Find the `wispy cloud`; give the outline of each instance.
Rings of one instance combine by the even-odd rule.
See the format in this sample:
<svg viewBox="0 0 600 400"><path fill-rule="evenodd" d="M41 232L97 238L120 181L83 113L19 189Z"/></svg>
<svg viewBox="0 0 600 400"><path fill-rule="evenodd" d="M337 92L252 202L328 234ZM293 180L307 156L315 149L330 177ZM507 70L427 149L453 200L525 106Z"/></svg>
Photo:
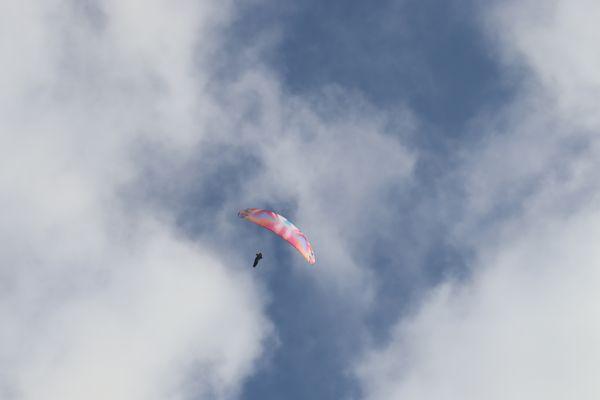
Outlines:
<svg viewBox="0 0 600 400"><path fill-rule="evenodd" d="M321 274L309 276L309 269L294 269L340 301L368 309L374 290L371 272L360 267L361 253L369 253L376 229L392 235L386 204L394 201L391 193L409 180L415 158L389 130L390 117L376 110L357 94L330 87L312 98L294 97L281 87L276 76L255 57L236 65L225 78L214 72L223 28L235 14L228 2L181 2L175 7L167 1L33 2L1 5L3 43L0 52L2 67L0 103L6 113L1 119L0 203L5 215L0 223L1 252L0 361L0 396L9 399L74 399L85 398L140 399L189 398L194 396L235 397L274 331L264 312L266 296L249 274L229 265L241 258L234 249L253 247L252 239L240 238L231 219L238 207L285 204L314 240ZM413 130L410 113L399 109L396 130ZM211 213L185 214L195 204L211 209Z"/></svg>
<svg viewBox="0 0 600 400"><path fill-rule="evenodd" d="M600 128L595 109L598 95L599 66L594 38L599 35L595 22L600 12L598 5L589 1L537 3L508 1L482 10L485 28L509 74L518 80L519 90L514 100L492 118L484 116L476 124L484 136L463 159L460 175L465 188L465 218L456 225L455 234L463 244L473 246L476 256L471 266L472 275L465 282L447 281L431 292L414 313L399 320L388 343L371 351L357 369L364 385L366 399L406 398L427 399L445 398L476 399L531 398L535 399L596 398L600 392L593 366L600 362L596 340L600 327L596 311L600 284L595 241L599 227L598 215L597 132Z"/></svg>

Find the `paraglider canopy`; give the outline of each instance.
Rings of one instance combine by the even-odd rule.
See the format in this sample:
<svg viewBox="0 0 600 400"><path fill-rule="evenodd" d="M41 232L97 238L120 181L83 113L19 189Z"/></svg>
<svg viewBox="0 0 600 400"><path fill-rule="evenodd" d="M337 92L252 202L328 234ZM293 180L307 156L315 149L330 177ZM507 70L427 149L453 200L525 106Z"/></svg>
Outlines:
<svg viewBox="0 0 600 400"><path fill-rule="evenodd" d="M316 260L312 247L305 234L300 231L301 230L284 217L279 214L272 211L256 208L249 208L238 212L239 217L254 223L271 231L286 241L296 249L299 253L303 255L306 260L309 264L315 264Z"/></svg>

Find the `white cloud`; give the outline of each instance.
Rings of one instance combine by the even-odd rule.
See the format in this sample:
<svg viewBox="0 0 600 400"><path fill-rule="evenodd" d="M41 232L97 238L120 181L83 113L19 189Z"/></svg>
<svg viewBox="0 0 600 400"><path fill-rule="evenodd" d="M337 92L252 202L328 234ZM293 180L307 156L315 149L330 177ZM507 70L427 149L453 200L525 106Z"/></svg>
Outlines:
<svg viewBox="0 0 600 400"><path fill-rule="evenodd" d="M202 137L205 114L212 104L200 90L206 83L206 71L200 67L211 52L217 27L228 18L227 3L179 2L176 8L169 1L121 2L81 3L64 1L28 2L0 4L1 46L0 106L4 111L0 124L0 206L3 211L0 223L0 397L4 399L184 399L193 393L228 398L235 395L261 352L263 340L270 334L271 326L262 313L264 300L247 275L230 271L203 243L192 243L178 234L174 227L122 194L133 189L141 166L133 156L140 141L150 141L156 146L169 148L182 154Z"/></svg>
<svg viewBox="0 0 600 400"><path fill-rule="evenodd" d="M214 255L174 238L160 226L150 228L138 236L139 244L127 242L130 248L110 253L107 260L95 261L103 271L86 272L92 277L85 277L81 271L59 274L53 273L42 282L22 282L28 279L22 277L15 292L6 299L2 309L4 331L2 340L8 390L25 399L49 398L53 399L90 398L144 399L185 398L189 397L187 379L192 380L196 395L211 393L222 399L234 394L261 349L260 341L270 326L260 314L260 301L247 279L229 273ZM91 266L77 265L81 269Z"/></svg>
<svg viewBox="0 0 600 400"><path fill-rule="evenodd" d="M600 6L594 0L580 0L571 2L555 0L543 4L533 1L500 3L491 13L491 30L501 45L502 53L509 62L519 62L530 68L534 78L556 103L560 113L572 117L571 122L595 130L600 122L598 115L592 107L598 101L600 85L600 75L597 68L600 63L600 55L594 50L597 46L598 29L595 24L600 16Z"/></svg>
<svg viewBox="0 0 600 400"><path fill-rule="evenodd" d="M485 132L485 140L471 148L475 151L465 156L461 175L466 188L466 219L457 223L456 238L475 249L477 256L472 265L472 277L464 282L445 282L429 294L414 313L399 320L388 343L367 353L357 369L367 399L409 398L414 399L596 399L600 394L597 377L600 354L597 338L600 333L600 274L596 238L600 230L597 133L600 129L597 111L600 62L595 38L600 36L596 22L600 8L597 3L587 1L520 2L508 1L484 8L487 26L508 68L521 67L520 90L515 100L493 118L482 118L476 125Z"/></svg>
<svg viewBox="0 0 600 400"><path fill-rule="evenodd" d="M508 240L498 249L481 257L484 269L476 272L467 284L446 283L430 294L419 311L396 326L391 344L370 354L359 369L369 399L393 399L398 398L433 399L441 397L451 399L562 399L566 398L595 399L600 391L596 367L600 358L600 347L597 342L600 329L598 314L600 275L598 267L600 256L594 239L600 231L600 214L594 210L566 220L545 221Z"/></svg>
<svg viewBox="0 0 600 400"><path fill-rule="evenodd" d="M0 4L0 64L0 108L6 111L0 122L0 206L3 211L0 233L3 249L0 255L0 397L10 399L159 399L211 395L221 398L235 397L273 328L263 314L264 298L248 275L227 267L223 261L233 257L212 252L213 244L199 240L191 243L174 224L179 209L153 207L161 201L147 198L147 187L177 180L176 190L183 191L212 172L210 161L199 171L186 170L204 150L216 145L239 146L258 160L257 174L221 205L230 219L237 208L286 201L297 205L299 223L315 243L320 271L315 280L347 301L368 306L373 289L370 274L352 257L369 245L369 232L393 235L388 218L389 188L403 184L409 176L414 158L393 135L385 134L388 118L354 94L331 88L310 99L289 95L260 62L235 67L237 78L219 82L211 69L221 41L220 32L234 13L229 2L110 1L80 2L56 1ZM161 170L156 182L147 182L149 165ZM214 227L218 235L232 227L229 219ZM410 116L400 111L407 125L398 129L412 129Z"/></svg>

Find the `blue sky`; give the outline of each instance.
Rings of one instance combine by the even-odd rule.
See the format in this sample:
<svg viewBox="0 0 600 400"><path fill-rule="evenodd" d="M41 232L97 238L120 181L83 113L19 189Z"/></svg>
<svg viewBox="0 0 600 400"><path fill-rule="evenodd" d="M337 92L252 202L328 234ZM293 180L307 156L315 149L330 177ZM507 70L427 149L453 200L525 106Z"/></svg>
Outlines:
<svg viewBox="0 0 600 400"><path fill-rule="evenodd" d="M469 249L449 242L446 222L425 220L415 212L424 201L434 208L437 190L451 191L446 195L459 196L460 188L440 188L445 171L451 170L461 143L473 140L473 134L468 128L470 122L481 110L497 106L510 95L510 90L480 31L477 7L465 1L382 2L376 6L366 2L310 1L305 2L265 2L247 7L232 27L231 47L248 46L270 32L277 31L277 43L260 54L280 78L285 91L301 96L311 96L329 86L336 86L351 92L357 92L370 103L391 113L398 108L407 106L422 126L410 139L410 146L427 155L416 166L415 181L398 196L377 206L389 208L387 217L408 233L397 238L395 244L380 236L375 227L364 229L373 239L373 247L357 254L363 267L374 271L382 282L376 303L365 315L354 311L341 300L314 289L310 281L293 279L285 269L277 270L267 282L275 301L267 311L279 329L280 346L267 366L246 383L243 399L356 398L361 390L346 369L357 356L366 336L378 339L385 337L392 322L407 309L414 296L449 275L462 276L469 256ZM428 230L426 239L417 237L409 232L424 229ZM415 242L422 248L420 255L410 254ZM408 263L418 264L418 271L409 271L403 266ZM397 129L391 121L390 132Z"/></svg>
<svg viewBox="0 0 600 400"><path fill-rule="evenodd" d="M70 399L158 400L217 399L420 399L533 399L598 399L600 258L596 241L600 228L599 143L600 59L596 50L600 7L592 0L550 1L386 0L374 4L356 1L226 1L106 0L32 0L0 6L0 27L11 40L0 42L0 178L0 243L0 398L9 400ZM314 246L318 263L312 267L276 236L236 217L238 209L261 206L282 213L306 232ZM257 249L265 255L258 268L250 268Z"/></svg>

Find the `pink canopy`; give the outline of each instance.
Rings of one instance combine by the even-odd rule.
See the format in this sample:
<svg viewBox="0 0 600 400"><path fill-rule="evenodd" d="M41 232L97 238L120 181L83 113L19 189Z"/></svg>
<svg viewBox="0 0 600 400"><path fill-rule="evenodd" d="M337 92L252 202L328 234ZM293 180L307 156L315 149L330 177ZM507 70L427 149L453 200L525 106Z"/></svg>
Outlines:
<svg viewBox="0 0 600 400"><path fill-rule="evenodd" d="M255 208L249 208L239 212L238 216L263 227L273 232L285 240L303 255L309 264L315 264L316 261L315 256L308 238L294 225L284 217L272 211Z"/></svg>

